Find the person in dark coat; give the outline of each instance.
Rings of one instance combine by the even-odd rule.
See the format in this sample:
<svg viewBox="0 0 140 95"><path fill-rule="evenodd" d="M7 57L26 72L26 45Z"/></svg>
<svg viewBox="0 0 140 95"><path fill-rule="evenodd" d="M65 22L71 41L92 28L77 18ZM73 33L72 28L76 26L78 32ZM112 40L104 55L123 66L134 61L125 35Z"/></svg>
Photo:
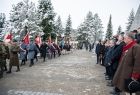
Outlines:
<svg viewBox="0 0 140 95"><path fill-rule="evenodd" d="M111 80L113 75L112 68L112 59L111 61L113 52L115 49L115 41L114 40L110 40L110 44L109 42L110 46L109 44L109 49L106 55L104 65L106 68L107 73L108 77L107 79Z"/></svg>
<svg viewBox="0 0 140 95"><path fill-rule="evenodd" d="M53 47L53 43L50 43L48 44L51 52L51 59L54 55L54 59L56 55L56 51L54 50L56 50L54 46Z"/></svg>
<svg viewBox="0 0 140 95"><path fill-rule="evenodd" d="M99 60L101 65L104 65L104 61L105 49L105 42L103 41L102 40L101 44L99 56Z"/></svg>
<svg viewBox="0 0 140 95"><path fill-rule="evenodd" d="M117 43L115 50L114 49L112 56L112 60L111 58L113 65L112 63L113 75L113 77L118 67L119 61L121 57L124 45L125 45L125 44L124 40L123 42L124 38L122 35L119 35Z"/></svg>
<svg viewBox="0 0 140 95"><path fill-rule="evenodd" d="M58 52L58 56L62 55L61 54L61 50L59 46L53 42L53 45Z"/></svg>
<svg viewBox="0 0 140 95"><path fill-rule="evenodd" d="M105 67L105 59L107 55L107 53L109 49L109 40L105 42L105 43L104 56L103 64ZM107 70L106 73L104 74L107 74Z"/></svg>
<svg viewBox="0 0 140 95"><path fill-rule="evenodd" d="M24 43L23 39L20 45L20 52L19 50L21 62L21 66L26 64L26 55L27 51L26 53L27 49L27 45Z"/></svg>
<svg viewBox="0 0 140 95"><path fill-rule="evenodd" d="M9 49L10 55L9 71L6 73L11 73L12 67L13 66L17 66L17 68L16 72L20 71L19 62L18 54L20 49L17 43L17 40L14 39L13 42L12 41Z"/></svg>
<svg viewBox="0 0 140 95"><path fill-rule="evenodd" d="M41 58L42 56L43 58L44 63L45 61L46 56L48 45L44 42L43 42L40 47Z"/></svg>
<svg viewBox="0 0 140 95"><path fill-rule="evenodd" d="M99 40L99 42L96 46L95 53L96 51L97 59L97 64L100 63L100 58L99 60L101 49L101 40Z"/></svg>
<svg viewBox="0 0 140 95"><path fill-rule="evenodd" d="M114 78L114 75L118 67L120 59L122 54L123 48L125 44L124 40L123 42L124 38L123 35L119 35L118 37L117 46L112 55L112 60L111 58L112 62L112 66L113 76ZM112 94L119 94L120 92L120 91L116 86L113 91L109 92Z"/></svg>
<svg viewBox="0 0 140 95"><path fill-rule="evenodd" d="M38 57L37 56L39 52L38 52L40 49L39 45L36 43L35 44L37 48L37 50L35 50L35 54L34 57L36 60L37 61L38 61Z"/></svg>

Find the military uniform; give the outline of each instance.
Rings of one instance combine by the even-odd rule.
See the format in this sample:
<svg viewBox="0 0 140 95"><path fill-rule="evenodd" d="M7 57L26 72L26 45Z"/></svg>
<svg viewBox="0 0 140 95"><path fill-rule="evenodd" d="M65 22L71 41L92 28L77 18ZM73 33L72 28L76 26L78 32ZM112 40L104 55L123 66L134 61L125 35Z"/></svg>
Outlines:
<svg viewBox="0 0 140 95"><path fill-rule="evenodd" d="M21 66L26 64L26 55L27 51L26 53L27 45L22 42L20 45L20 54Z"/></svg>
<svg viewBox="0 0 140 95"><path fill-rule="evenodd" d="M3 73L4 69L3 71L4 63L4 56L6 52L5 53L5 49L3 45L1 39L0 42L1 43L0 46L0 78L4 77L3 76Z"/></svg>
<svg viewBox="0 0 140 95"><path fill-rule="evenodd" d="M30 68L33 64L34 66L34 61L35 51L39 52L38 48L36 46L33 41L33 39L30 39L31 43L30 41L30 45L29 43L27 47L28 53L28 59L30 60L30 64L29 66Z"/></svg>
<svg viewBox="0 0 140 95"><path fill-rule="evenodd" d="M19 53L19 46L15 43L13 45L12 43L9 49L10 55L9 71L6 73L11 73L12 66L17 66L17 68L16 72L20 71L19 64L18 51ZM15 42L17 41L13 41Z"/></svg>
<svg viewBox="0 0 140 95"><path fill-rule="evenodd" d="M4 65L4 71L7 71L7 65L6 67L7 62L6 64L6 59L9 59L10 56L9 51L9 47L5 45L4 46L5 52L3 57L4 57L3 63Z"/></svg>

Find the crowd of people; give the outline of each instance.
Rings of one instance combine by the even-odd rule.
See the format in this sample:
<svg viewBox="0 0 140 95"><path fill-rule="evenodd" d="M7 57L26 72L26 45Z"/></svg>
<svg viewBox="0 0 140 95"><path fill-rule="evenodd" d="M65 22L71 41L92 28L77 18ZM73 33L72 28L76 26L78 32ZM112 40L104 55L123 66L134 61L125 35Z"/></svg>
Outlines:
<svg viewBox="0 0 140 95"><path fill-rule="evenodd" d="M38 61L38 57L39 57L44 60L41 61L45 62L46 60L46 58L51 59L56 57L57 54L60 58L60 55L62 55L62 51L67 51L69 53L70 50L71 52L71 45L68 43L63 43L57 44L54 42L46 41L42 42L42 44L40 46L36 43L35 43L34 39L30 39L30 43L25 45L24 40L19 41L21 42L16 42L18 41L14 39L15 40L10 41L8 44L4 42L1 39L0 42L0 78L4 77L3 76L3 73L6 72L8 74L12 73L12 67L14 66L18 67L17 68L16 72L19 72L20 70L20 66L22 66L26 64L29 59L29 67L32 67L34 64L34 60ZM9 60L9 62L6 61ZM40 53L40 57L39 55Z"/></svg>
<svg viewBox="0 0 140 95"><path fill-rule="evenodd" d="M97 64L100 64L105 67L106 72L105 73L105 79L109 81L107 81L107 86L113 87L113 89L110 93L110 94L115 95L120 95L121 92L124 92L132 94L133 92L137 94L135 95L140 95L139 91L140 91L140 53L140 27L139 29L131 31L132 32L121 33L118 35L113 37L112 39L104 41L99 40L99 42L96 46L95 53L96 51L97 59ZM138 85L136 84L137 82L138 84ZM133 80L133 84L132 82ZM131 90L130 88L131 86Z"/></svg>

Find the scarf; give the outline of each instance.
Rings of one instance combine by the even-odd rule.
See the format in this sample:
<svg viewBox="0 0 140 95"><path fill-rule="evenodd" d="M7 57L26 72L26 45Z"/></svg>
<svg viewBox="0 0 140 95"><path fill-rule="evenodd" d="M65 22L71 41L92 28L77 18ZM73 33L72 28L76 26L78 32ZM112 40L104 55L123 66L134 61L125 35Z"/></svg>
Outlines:
<svg viewBox="0 0 140 95"><path fill-rule="evenodd" d="M124 46L123 49L121 57L119 62L121 62L122 58L127 50L133 47L136 43L136 41L132 41L132 42Z"/></svg>

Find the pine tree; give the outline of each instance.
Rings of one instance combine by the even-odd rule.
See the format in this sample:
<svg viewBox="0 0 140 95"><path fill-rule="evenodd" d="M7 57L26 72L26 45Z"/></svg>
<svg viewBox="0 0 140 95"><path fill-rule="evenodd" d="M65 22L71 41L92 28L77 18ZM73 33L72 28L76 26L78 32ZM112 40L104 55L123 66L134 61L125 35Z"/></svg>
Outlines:
<svg viewBox="0 0 140 95"><path fill-rule="evenodd" d="M102 32L103 34L102 28L103 30L102 23L102 22L99 16L97 15L99 14L96 14L93 16L92 12L89 11L86 17L86 18L82 24L81 22L81 24L78 28L78 32L79 34L78 39L84 40L89 39L87 40L91 43L96 41L97 40L102 38Z"/></svg>
<svg viewBox="0 0 140 95"><path fill-rule="evenodd" d="M94 29L95 25L94 27L94 19L93 15L91 11L89 11L84 22L85 27L85 31L82 31L86 33L85 34L86 39L91 40L92 39L95 32Z"/></svg>
<svg viewBox="0 0 140 95"><path fill-rule="evenodd" d="M4 35L4 31L2 30L4 30L4 26L6 18L5 13L0 13L0 37L1 39Z"/></svg>
<svg viewBox="0 0 140 95"><path fill-rule="evenodd" d="M61 17L59 15L58 18L55 24L55 32L59 34L60 35L61 35L65 32L64 31L62 24Z"/></svg>
<svg viewBox="0 0 140 95"><path fill-rule="evenodd" d="M95 44L96 40L102 39L103 29L102 31L103 27L102 22L100 18L97 13L94 15L94 42Z"/></svg>
<svg viewBox="0 0 140 95"><path fill-rule="evenodd" d="M54 10L52 5L51 0L39 0L38 12L39 16L38 17L40 21L40 26L42 27L42 31L44 32L43 38L44 40L53 32L54 26L54 19L55 15Z"/></svg>
<svg viewBox="0 0 140 95"><path fill-rule="evenodd" d="M129 31L133 22L135 17L134 14L135 14L133 9L132 9L128 18L127 26L126 27L126 31Z"/></svg>
<svg viewBox="0 0 140 95"><path fill-rule="evenodd" d="M81 41L85 41L87 37L85 37L89 34L86 33L86 28L84 23L81 23L79 27L77 29L78 33L77 38L77 40L81 42Z"/></svg>
<svg viewBox="0 0 140 95"><path fill-rule="evenodd" d="M121 25L120 27L119 25L117 32L117 34L120 34L122 31Z"/></svg>
<svg viewBox="0 0 140 95"><path fill-rule="evenodd" d="M111 39L113 33L112 20L111 14L110 16L107 28L106 35L106 39Z"/></svg>
<svg viewBox="0 0 140 95"><path fill-rule="evenodd" d="M70 37L70 36L72 29L72 25L71 16L69 15L66 23L65 34L66 37Z"/></svg>
<svg viewBox="0 0 140 95"><path fill-rule="evenodd" d="M27 31L30 31L30 34L34 34L38 32L41 32L41 30L37 23L37 16L36 12L37 14L36 8L34 3L29 1L30 0L24 0L18 3L19 4L13 5L13 6L12 10L10 14L10 19L11 25L14 29L16 31L12 31L16 34L14 35L19 35L20 33L20 37L21 39L26 35Z"/></svg>

